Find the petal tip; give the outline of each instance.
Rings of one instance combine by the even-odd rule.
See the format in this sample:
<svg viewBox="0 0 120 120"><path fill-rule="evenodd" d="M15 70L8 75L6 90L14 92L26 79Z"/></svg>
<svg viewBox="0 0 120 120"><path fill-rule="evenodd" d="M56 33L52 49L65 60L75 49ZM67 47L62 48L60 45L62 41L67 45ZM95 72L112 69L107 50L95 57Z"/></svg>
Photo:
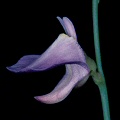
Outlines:
<svg viewBox="0 0 120 120"><path fill-rule="evenodd" d="M18 69L17 67L13 65L14 66L9 66L5 68L11 72L18 73L22 72L22 68L21 70L18 66Z"/></svg>
<svg viewBox="0 0 120 120"><path fill-rule="evenodd" d="M39 97L37 96L35 96L34 99L37 99L35 100L39 101Z"/></svg>
<svg viewBox="0 0 120 120"><path fill-rule="evenodd" d="M47 104L54 104L49 100L45 98L47 97L40 96L36 96L33 98L40 102Z"/></svg>
<svg viewBox="0 0 120 120"><path fill-rule="evenodd" d="M12 72L18 73L17 72L19 71L17 71L10 66L9 66L7 67L6 68L6 69Z"/></svg>

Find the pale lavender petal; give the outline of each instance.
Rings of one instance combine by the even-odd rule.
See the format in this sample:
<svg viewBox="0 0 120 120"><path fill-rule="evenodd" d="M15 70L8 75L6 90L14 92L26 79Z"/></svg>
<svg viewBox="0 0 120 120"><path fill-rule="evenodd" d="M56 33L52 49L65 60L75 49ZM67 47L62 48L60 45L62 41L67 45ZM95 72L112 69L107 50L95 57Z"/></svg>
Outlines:
<svg viewBox="0 0 120 120"><path fill-rule="evenodd" d="M65 32L68 36L69 34L64 24L63 20L59 17L57 17L57 18L61 24L64 29ZM71 35L71 37L72 37L72 36Z"/></svg>
<svg viewBox="0 0 120 120"><path fill-rule="evenodd" d="M17 72L25 68L31 64L33 62L41 56L39 55L28 55L24 56L14 65L6 68L9 70L15 72Z"/></svg>
<svg viewBox="0 0 120 120"><path fill-rule="evenodd" d="M67 64L66 67L66 73L59 83L58 84L53 90L53 91L45 95L37 96L34 98L37 100L47 104L52 104L57 103L65 99L69 94L72 90L76 84L89 74L89 70L87 67L87 69L82 66L75 64Z"/></svg>
<svg viewBox="0 0 120 120"><path fill-rule="evenodd" d="M63 27L67 35L70 35L68 36L72 37L77 40L77 37L75 29L73 24L67 17L63 17L63 19L62 19L59 17L57 17L57 18Z"/></svg>
<svg viewBox="0 0 120 120"><path fill-rule="evenodd" d="M68 36L64 34L60 34L53 44L39 57L37 56L36 58L31 56L31 58L28 56L28 58L26 57L21 58L16 64L10 67L7 67L10 71L15 72L25 72L36 71L40 71L48 69L57 65L69 63L86 63L84 53L82 49L79 45L77 41L71 37ZM29 58L31 59L29 60L28 60Z"/></svg>
<svg viewBox="0 0 120 120"><path fill-rule="evenodd" d="M64 24L67 30L68 34L69 35L76 39L77 39L77 38L76 34L75 29L72 23L67 17L63 17Z"/></svg>

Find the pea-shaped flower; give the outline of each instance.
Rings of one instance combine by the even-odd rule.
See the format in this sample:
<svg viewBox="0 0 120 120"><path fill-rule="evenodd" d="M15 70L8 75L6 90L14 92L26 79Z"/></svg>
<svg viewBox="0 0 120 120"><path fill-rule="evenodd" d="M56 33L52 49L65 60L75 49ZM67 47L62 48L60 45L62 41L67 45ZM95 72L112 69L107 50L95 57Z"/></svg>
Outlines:
<svg viewBox="0 0 120 120"><path fill-rule="evenodd" d="M84 78L87 78L89 76L90 70L86 62L85 55L83 50L79 44L78 45L75 29L72 23L67 17L63 17L63 19L62 19L59 17L56 18L59 20L63 27L66 33L67 34L60 34L56 40L53 43L43 54L39 55L28 55L24 56L15 64L6 68L9 70L16 73L25 72L36 72L40 71L47 70L56 66L65 64L66 69L66 73L54 89L49 93L45 95L37 96L34 98L44 103L49 104L57 103L61 101L67 97L68 95L77 84L81 85L85 83L87 79Z"/></svg>

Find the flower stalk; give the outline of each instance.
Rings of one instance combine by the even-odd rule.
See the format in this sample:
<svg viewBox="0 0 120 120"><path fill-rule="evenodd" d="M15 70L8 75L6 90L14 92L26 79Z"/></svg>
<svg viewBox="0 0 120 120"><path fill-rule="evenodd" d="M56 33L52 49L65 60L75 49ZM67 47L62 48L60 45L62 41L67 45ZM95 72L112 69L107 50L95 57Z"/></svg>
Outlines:
<svg viewBox="0 0 120 120"><path fill-rule="evenodd" d="M94 42L95 50L96 60L98 71L98 73L95 73L95 72L91 74L93 78L94 82L95 82L99 89L101 98L103 113L104 120L110 120L110 113L109 104L108 97L107 88L104 75L102 67L101 57L100 48L99 32L98 19L98 8L99 0L92 0L92 8L93 24L93 28Z"/></svg>

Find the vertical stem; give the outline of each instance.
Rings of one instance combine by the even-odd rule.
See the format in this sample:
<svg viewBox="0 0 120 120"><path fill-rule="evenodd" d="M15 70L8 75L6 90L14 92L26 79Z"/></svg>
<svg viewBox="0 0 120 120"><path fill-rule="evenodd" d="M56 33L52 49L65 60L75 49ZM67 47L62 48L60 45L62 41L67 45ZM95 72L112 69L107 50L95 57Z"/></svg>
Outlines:
<svg viewBox="0 0 120 120"><path fill-rule="evenodd" d="M92 0L93 2L92 1L92 6L93 20L93 26L94 40L95 51L96 57L97 66L100 73L103 75L102 64L101 59L100 46L99 37L99 33L98 18L98 0Z"/></svg>
<svg viewBox="0 0 120 120"><path fill-rule="evenodd" d="M108 96L107 89L105 84L101 84L103 85L98 85L101 97L102 105L103 112L104 120L110 120L110 114L109 105Z"/></svg>
<svg viewBox="0 0 120 120"><path fill-rule="evenodd" d="M103 78L103 84L97 84L99 89L101 98L103 113L104 120L110 120L110 115L109 104L108 97L107 88L104 75L102 67L101 57L100 48L99 32L98 21L98 6L99 0L92 0L92 6L93 22L93 26L94 40L95 52L97 65L98 71L102 76Z"/></svg>

